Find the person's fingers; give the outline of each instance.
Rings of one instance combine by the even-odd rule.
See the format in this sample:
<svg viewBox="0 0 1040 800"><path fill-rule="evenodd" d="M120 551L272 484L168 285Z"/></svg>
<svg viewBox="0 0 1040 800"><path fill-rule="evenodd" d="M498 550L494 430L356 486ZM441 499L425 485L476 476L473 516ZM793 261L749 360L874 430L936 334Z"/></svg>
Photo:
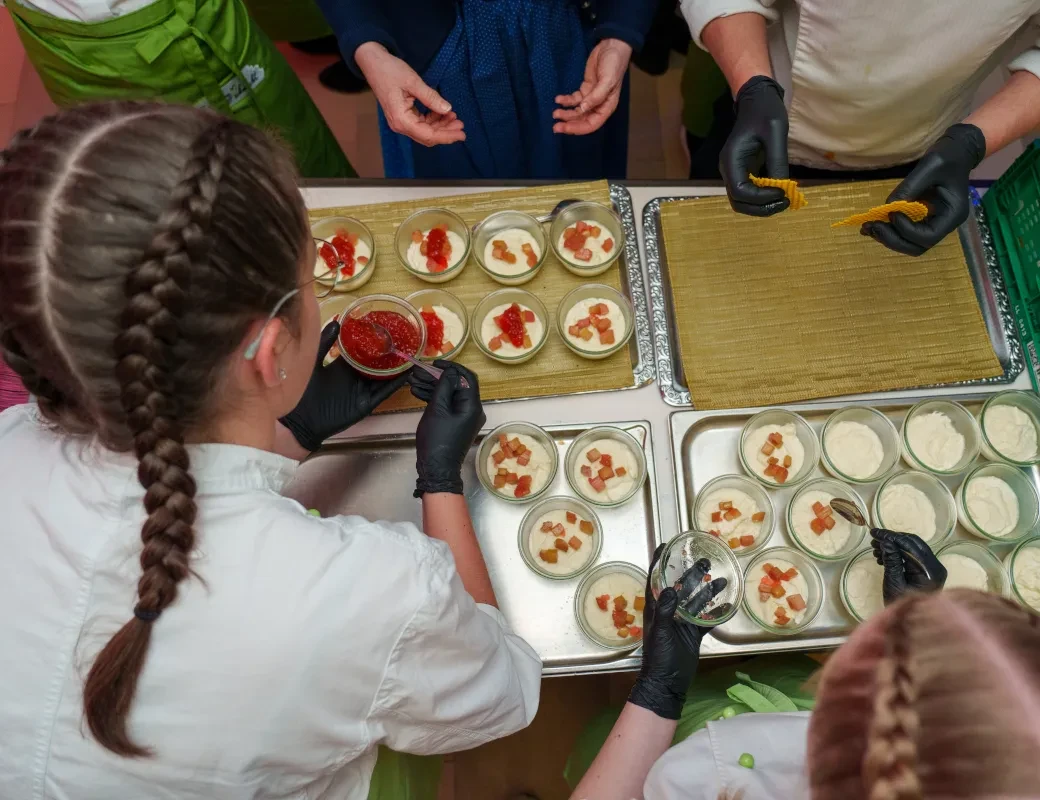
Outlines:
<svg viewBox="0 0 1040 800"><path fill-rule="evenodd" d="M372 408L375 408L395 393L409 382L409 373L415 371L413 367L403 373L391 379L383 381L374 381L371 392Z"/></svg>
<svg viewBox="0 0 1040 800"><path fill-rule="evenodd" d="M469 389L462 389L463 391L471 393L479 398L479 378L476 373L461 364L443 359L438 359L433 362L435 366L443 370L451 369L460 376L465 378L469 385Z"/></svg>
<svg viewBox="0 0 1040 800"><path fill-rule="evenodd" d="M655 630L658 631L674 627L674 616L679 600L678 595L674 589L670 587L666 587L657 599L656 610L654 617L654 622Z"/></svg>
<svg viewBox="0 0 1040 800"><path fill-rule="evenodd" d="M451 128L441 129L427 123L424 117L415 109L412 109L398 120L398 127L394 128L395 132L405 135L417 142L429 147L446 144L450 144L466 140L466 133L460 128Z"/></svg>
<svg viewBox="0 0 1040 800"><path fill-rule="evenodd" d="M561 121L569 121L581 118L584 114L579 108L557 108L552 115L553 119Z"/></svg>
<svg viewBox="0 0 1040 800"><path fill-rule="evenodd" d="M761 217L769 216L787 209L790 203L783 191L777 188L756 186L750 179L751 170L761 156L762 144L756 137L739 136L734 132L727 141L720 156L719 165L721 173L727 188L727 192L732 208L739 213Z"/></svg>
<svg viewBox="0 0 1040 800"><path fill-rule="evenodd" d="M705 576L710 572L711 564L708 559L703 558L695 561L693 565L683 573L674 586L680 597L680 601L685 605L690 599L695 594L703 587Z"/></svg>
<svg viewBox="0 0 1040 800"><path fill-rule="evenodd" d="M581 103L582 95L580 91L577 91L573 93L564 95L557 95L554 102L558 105L568 107L576 107Z"/></svg>
<svg viewBox="0 0 1040 800"><path fill-rule="evenodd" d="M727 578L721 577L711 581L684 604L684 610L692 616L698 616L711 601L728 586Z"/></svg>
<svg viewBox="0 0 1040 800"><path fill-rule="evenodd" d="M944 185L935 188L934 196L936 200L931 206L929 215L922 221L915 223L902 213L890 214L890 223L893 228L904 240L927 249L935 245L953 231L968 218L970 207L967 197L960 196Z"/></svg>
<svg viewBox="0 0 1040 800"><path fill-rule="evenodd" d="M788 149L787 141L788 135L788 123L786 117L770 120L763 145L766 153L766 170L769 178L784 179L789 178Z"/></svg>
<svg viewBox="0 0 1040 800"><path fill-rule="evenodd" d="M579 108L587 112L603 104L612 92L618 88L618 83L610 76L601 75L597 72L591 78L588 88L583 84L581 92L583 96ZM587 75L587 80L591 77Z"/></svg>
<svg viewBox="0 0 1040 800"><path fill-rule="evenodd" d="M608 97L607 101L584 115L569 121L557 122L553 127L554 132L571 135L586 135L595 131L602 127L616 109L618 104L620 93L616 92Z"/></svg>
<svg viewBox="0 0 1040 800"><path fill-rule="evenodd" d="M927 153L920 160L914 168L894 189L888 197L886 202L894 202L900 200L916 201L927 191L935 186L935 176L941 165L941 159L936 153Z"/></svg>
<svg viewBox="0 0 1040 800"><path fill-rule="evenodd" d="M865 234L873 238L878 242L889 249L903 254L916 257L921 255L925 252L925 248L904 239L893 227L890 223L874 222L862 226L866 229Z"/></svg>
<svg viewBox="0 0 1040 800"><path fill-rule="evenodd" d="M405 90L430 110L440 114L446 114L452 111L452 106L437 92L423 81L417 73L413 73L411 78L405 86Z"/></svg>
<svg viewBox="0 0 1040 800"><path fill-rule="evenodd" d="M334 319L322 330L319 341L319 346L316 361L316 368L322 367L324 363L324 359L333 345L335 344L339 334L340 328L340 323Z"/></svg>

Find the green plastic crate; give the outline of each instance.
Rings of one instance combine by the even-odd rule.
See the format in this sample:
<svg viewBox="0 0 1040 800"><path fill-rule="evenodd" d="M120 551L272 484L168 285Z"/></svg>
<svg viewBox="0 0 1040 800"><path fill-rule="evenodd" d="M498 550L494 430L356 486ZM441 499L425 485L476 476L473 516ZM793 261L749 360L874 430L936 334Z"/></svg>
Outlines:
<svg viewBox="0 0 1040 800"><path fill-rule="evenodd" d="M1034 389L1040 391L1040 139L1037 139L994 184L984 196L982 202L993 238L995 249L1004 274L1006 284L1029 365Z"/></svg>

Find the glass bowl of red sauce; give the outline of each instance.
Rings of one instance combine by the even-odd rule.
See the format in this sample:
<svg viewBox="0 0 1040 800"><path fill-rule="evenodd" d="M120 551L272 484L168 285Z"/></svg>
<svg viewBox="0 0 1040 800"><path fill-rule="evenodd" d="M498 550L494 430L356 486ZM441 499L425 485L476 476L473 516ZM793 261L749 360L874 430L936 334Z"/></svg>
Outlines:
<svg viewBox="0 0 1040 800"><path fill-rule="evenodd" d="M469 258L471 246L471 231L463 219L453 212L442 208L433 208L417 211L402 222L395 233L395 251L404 269L413 276L429 283L441 283L451 280L461 273Z"/></svg>
<svg viewBox="0 0 1040 800"><path fill-rule="evenodd" d="M314 273L318 283L325 287L331 287L338 292L348 292L358 290L372 278L376 264L376 251L374 238L369 228L361 221L352 217L333 216L318 220L311 225L311 233L315 240L316 255ZM338 268L339 275L335 275L332 271L341 262L342 266Z"/></svg>
<svg viewBox="0 0 1040 800"><path fill-rule="evenodd" d="M417 291L407 296L405 300L418 309L424 321L426 329L426 343L420 358L426 360L444 359L452 360L460 353L469 338L470 324L468 312L464 303L455 295L442 289L430 288Z"/></svg>
<svg viewBox="0 0 1040 800"><path fill-rule="evenodd" d="M380 325L388 331L395 348L412 355L423 352L426 339L426 331L422 317L416 308L406 301L391 295L376 294L358 298L339 316L340 326L338 345L343 358L358 371L372 378L387 379L406 371L412 364L394 353L378 355L381 343L369 323Z"/></svg>

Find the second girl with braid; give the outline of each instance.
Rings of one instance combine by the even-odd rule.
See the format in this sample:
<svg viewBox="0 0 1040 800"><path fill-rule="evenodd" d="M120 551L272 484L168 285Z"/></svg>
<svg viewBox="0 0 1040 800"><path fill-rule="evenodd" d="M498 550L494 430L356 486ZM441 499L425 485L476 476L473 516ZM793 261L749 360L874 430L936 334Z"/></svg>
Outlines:
<svg viewBox="0 0 1040 800"><path fill-rule="evenodd" d="M375 768L380 744L410 754L434 754L471 747L525 727L537 708L541 661L500 615L462 494L461 463L484 420L476 375L452 364L437 385L412 377L414 392L429 403L417 431L419 480L426 529L349 517L318 519L278 493L301 457L368 413L404 381L371 383L341 363L319 366L337 331L321 332L311 273L315 250L289 156L260 132L207 111L160 105L110 104L79 107L45 120L0 157L0 331L4 357L38 399L0 414L0 798L360 798L395 795L386 782L400 777Z"/></svg>

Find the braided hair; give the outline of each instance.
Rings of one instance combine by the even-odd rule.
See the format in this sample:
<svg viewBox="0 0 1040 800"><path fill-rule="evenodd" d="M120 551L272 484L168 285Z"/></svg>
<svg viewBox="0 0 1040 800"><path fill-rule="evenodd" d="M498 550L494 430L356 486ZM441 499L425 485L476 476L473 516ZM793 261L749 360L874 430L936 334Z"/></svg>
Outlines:
<svg viewBox="0 0 1040 800"><path fill-rule="evenodd" d="M5 150L0 165L0 335L4 358L38 400L41 413L65 434L95 436L109 449L136 453L145 514L141 530L141 571L133 613L95 657L83 688L86 723L98 743L121 756L147 756L151 751L131 739L126 726L156 620L176 600L180 583L191 576L197 509L186 436L203 436L224 390L222 376L258 319L264 319L277 299L295 287L300 260L308 250L306 216L289 155L261 132L201 109L140 103L83 105L48 118ZM291 319L298 306L283 311Z"/></svg>

